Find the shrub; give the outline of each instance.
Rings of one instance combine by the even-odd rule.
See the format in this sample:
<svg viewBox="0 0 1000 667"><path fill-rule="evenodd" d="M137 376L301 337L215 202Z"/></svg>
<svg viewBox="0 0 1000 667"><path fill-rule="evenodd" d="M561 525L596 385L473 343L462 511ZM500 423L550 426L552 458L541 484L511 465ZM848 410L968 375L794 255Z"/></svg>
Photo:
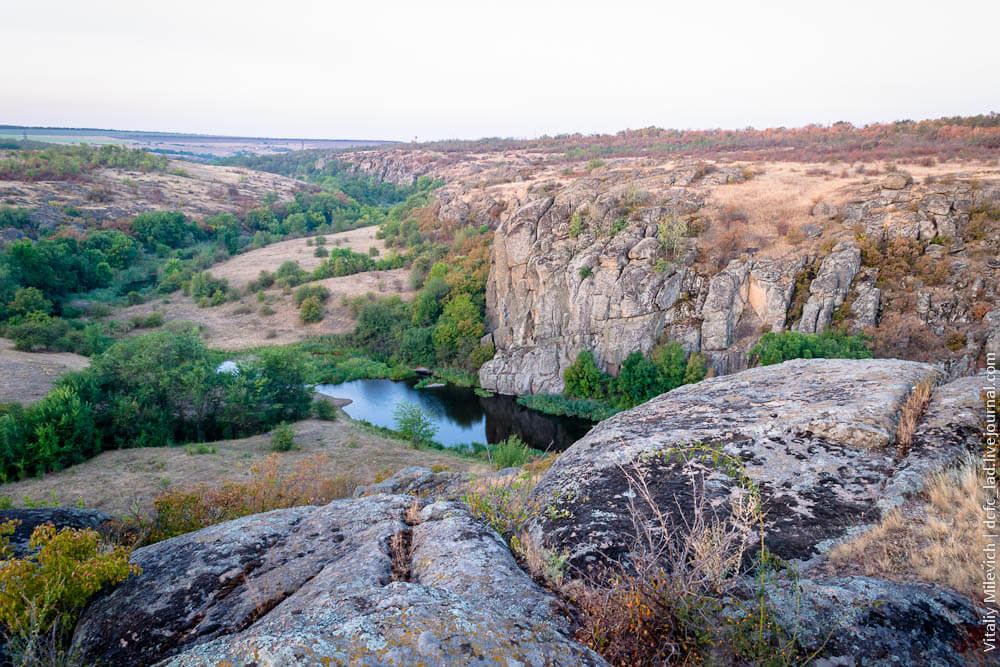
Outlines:
<svg viewBox="0 0 1000 667"><path fill-rule="evenodd" d="M50 523L35 528L30 539L31 554L25 557L7 560L0 567L0 623L21 652L24 664L31 664L38 640L51 632L61 640L67 638L75 623L76 617L91 597L107 584L114 585L141 571L128 563L129 551L122 546L109 551L99 548L99 536L95 531L65 528L57 532ZM7 547L7 536L15 529L16 522L8 521L0 525L0 558Z"/></svg>
<svg viewBox="0 0 1000 667"><path fill-rule="evenodd" d="M569 225L568 233L571 238L575 238L579 237L583 230L583 219L581 214L577 211L572 214Z"/></svg>
<svg viewBox="0 0 1000 667"><path fill-rule="evenodd" d="M489 452L493 467L498 470L513 467L520 467L542 456L544 452L531 448L515 435L511 436L489 447Z"/></svg>
<svg viewBox="0 0 1000 667"><path fill-rule="evenodd" d="M529 394L516 397L517 403L531 409L548 414L577 417L593 421L602 421L617 413L617 409L607 402L588 398L573 398L558 394Z"/></svg>
<svg viewBox="0 0 1000 667"><path fill-rule="evenodd" d="M301 303L299 317L300 321L304 324L319 322L324 318L325 314L323 306L320 300L315 296L310 296Z"/></svg>
<svg viewBox="0 0 1000 667"><path fill-rule="evenodd" d="M18 324L8 327L6 335L14 341L16 349L22 351L31 351L41 349L53 349L58 341L70 331L70 324L58 317L51 317L42 313L32 313Z"/></svg>
<svg viewBox="0 0 1000 667"><path fill-rule="evenodd" d="M291 451L296 445L294 437L294 431L290 425L282 423L272 431L271 450L278 452L284 452Z"/></svg>
<svg viewBox="0 0 1000 667"><path fill-rule="evenodd" d="M429 414L413 402L404 400L396 405L393 412L396 429L412 443L415 447L432 439L437 431L437 427L433 422Z"/></svg>
<svg viewBox="0 0 1000 667"><path fill-rule="evenodd" d="M579 275L581 279L586 279L592 277L594 274L592 268L589 266L584 266L579 269Z"/></svg>
<svg viewBox="0 0 1000 667"><path fill-rule="evenodd" d="M799 358L832 358L863 359L872 358L872 353L868 346L870 339L864 335L846 335L834 330L829 330L821 334L805 334L793 331L786 331L781 333L769 332L763 335L759 341L748 351L748 361L764 366L779 363L787 360Z"/></svg>
<svg viewBox="0 0 1000 667"><path fill-rule="evenodd" d="M496 530L500 535L509 540L518 534L530 518L538 513L538 505L528 498L533 487L532 476L528 471L522 471L518 476L509 476L498 484L491 483L483 490L475 490L465 495L461 499L468 507L471 514Z"/></svg>
<svg viewBox="0 0 1000 667"><path fill-rule="evenodd" d="M325 421L336 421L337 415L336 406L330 401L323 398L316 398L312 404L312 415L317 419Z"/></svg>
<svg viewBox="0 0 1000 667"><path fill-rule="evenodd" d="M321 285L304 285L296 289L295 294L295 301L296 305L301 307L304 301L309 298L314 297L321 302L327 301L330 295L330 291L325 287Z"/></svg>
<svg viewBox="0 0 1000 667"><path fill-rule="evenodd" d="M681 246L687 233L687 226L685 222L679 218L672 216L658 222L658 234L660 249L669 256L673 256Z"/></svg>
<svg viewBox="0 0 1000 667"><path fill-rule="evenodd" d="M566 394L573 397L599 399L605 398L607 384L610 380L610 376L600 370L592 353L587 350L582 350L577 356L576 360L563 373Z"/></svg>
<svg viewBox="0 0 1000 667"><path fill-rule="evenodd" d="M315 257L324 258L328 257L330 253L325 247L321 246L317 246L313 253Z"/></svg>
<svg viewBox="0 0 1000 667"><path fill-rule="evenodd" d="M284 475L280 472L279 458L276 454L250 467L250 480L243 482L226 481L217 487L204 484L182 488L162 494L154 502L154 515L146 529L149 541L154 542L244 516L272 510L305 505L322 505L334 499L349 496L356 485L355 480L345 475L327 476L328 457L320 454L299 462L292 473Z"/></svg>

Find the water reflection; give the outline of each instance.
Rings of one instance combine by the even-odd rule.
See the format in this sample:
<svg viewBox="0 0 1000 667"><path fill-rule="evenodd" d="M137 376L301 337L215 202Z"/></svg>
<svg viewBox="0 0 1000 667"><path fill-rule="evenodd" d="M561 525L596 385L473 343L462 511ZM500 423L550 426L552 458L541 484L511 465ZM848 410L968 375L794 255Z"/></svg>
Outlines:
<svg viewBox="0 0 1000 667"><path fill-rule="evenodd" d="M333 385L316 385L316 392L333 397L351 399L352 403L343 408L352 418L363 419L379 426L394 428L393 409L399 402L406 400L416 403L430 415L439 429L434 439L446 445L474 442L494 443L514 434L534 448L554 451L563 450L585 434L593 424L584 420L546 415L517 404L514 398L509 396L479 397L470 389L450 386L415 390L411 383L381 379L376 380L360 380Z"/></svg>

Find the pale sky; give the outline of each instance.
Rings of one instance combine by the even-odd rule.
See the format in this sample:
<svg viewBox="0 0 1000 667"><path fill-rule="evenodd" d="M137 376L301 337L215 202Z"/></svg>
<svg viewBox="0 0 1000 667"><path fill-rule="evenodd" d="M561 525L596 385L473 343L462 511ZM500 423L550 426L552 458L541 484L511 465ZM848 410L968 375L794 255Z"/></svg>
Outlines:
<svg viewBox="0 0 1000 667"><path fill-rule="evenodd" d="M155 0L0 0L0 123L291 137L422 140L498 136L530 137L563 132L611 132L628 127L723 128L792 126L848 120L856 124L1000 111L1000 0L904 1L731 1L483 2L395 2Z"/></svg>

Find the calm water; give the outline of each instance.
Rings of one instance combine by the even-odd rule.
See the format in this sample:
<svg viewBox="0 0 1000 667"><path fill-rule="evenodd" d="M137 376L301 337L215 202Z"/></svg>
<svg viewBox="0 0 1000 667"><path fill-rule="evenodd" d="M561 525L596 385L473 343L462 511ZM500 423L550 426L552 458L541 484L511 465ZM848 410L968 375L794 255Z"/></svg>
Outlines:
<svg viewBox="0 0 1000 667"><path fill-rule="evenodd" d="M379 426L394 428L393 409L400 401L407 400L417 404L429 414L439 429L433 439L445 445L473 442L495 443L515 434L532 447L543 450L563 450L587 433L593 423L584 420L548 415L530 410L516 403L513 397L499 395L487 398L477 396L471 389L448 386L437 388L414 389L411 382L382 379L364 379L340 384L317 385L314 390L327 396L351 399L352 403L342 409L352 418L365 420Z"/></svg>

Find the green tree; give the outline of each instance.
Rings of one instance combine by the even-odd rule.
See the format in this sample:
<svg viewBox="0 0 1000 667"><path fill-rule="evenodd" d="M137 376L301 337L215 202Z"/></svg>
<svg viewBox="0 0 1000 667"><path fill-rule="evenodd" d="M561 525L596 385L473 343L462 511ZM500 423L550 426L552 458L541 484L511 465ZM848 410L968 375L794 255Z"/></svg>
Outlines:
<svg viewBox="0 0 1000 667"><path fill-rule="evenodd" d="M420 444L431 440L437 432L437 427L433 422L429 414L413 402L404 400L396 405L393 412L396 430L408 438L415 447Z"/></svg>
<svg viewBox="0 0 1000 667"><path fill-rule="evenodd" d="M449 362L461 359L466 359L483 335L485 328L480 309L472 300L468 294L462 293L448 300L433 332L433 340L437 357L442 362Z"/></svg>
<svg viewBox="0 0 1000 667"><path fill-rule="evenodd" d="M304 324L319 322L324 318L325 314L322 302L317 296L310 296L301 302L300 307L299 320Z"/></svg>
<svg viewBox="0 0 1000 667"><path fill-rule="evenodd" d="M132 226L134 236L151 248L161 243L174 249L188 244L190 236L196 231L196 227L188 221L187 217L183 213L176 211L154 211L140 214L133 219Z"/></svg>
<svg viewBox="0 0 1000 667"><path fill-rule="evenodd" d="M687 355L679 343L671 342L656 347L651 354L650 359L658 371L658 393L662 393L675 388L684 383L684 378L687 368Z"/></svg>
<svg viewBox="0 0 1000 667"><path fill-rule="evenodd" d="M660 393L659 374L657 366L644 357L639 351L630 354L623 363L621 371L614 381L614 401L617 407L626 409L647 401Z"/></svg>
<svg viewBox="0 0 1000 667"><path fill-rule="evenodd" d="M576 360L564 372L563 376L565 384L565 394L576 397L585 398L602 399L605 395L607 382L609 377L598 368L593 354L587 350L583 350L578 354Z"/></svg>
<svg viewBox="0 0 1000 667"><path fill-rule="evenodd" d="M447 282L441 276L434 276L427 279L412 304L412 321L414 325L421 326L435 323L442 311L441 302L448 295L450 288Z"/></svg>
<svg viewBox="0 0 1000 667"><path fill-rule="evenodd" d="M871 358L872 354L867 345L868 339L862 335L846 335L834 330L829 330L821 334L808 334L792 331L787 331L780 333L768 332L751 348L748 354L749 361L763 366L770 365L797 358L836 358L859 359Z"/></svg>
<svg viewBox="0 0 1000 667"><path fill-rule="evenodd" d="M17 290L12 301L8 305L8 309L11 314L15 314L26 315L30 313L35 313L50 314L53 306L52 302L46 299L42 291L34 287L26 287Z"/></svg>

